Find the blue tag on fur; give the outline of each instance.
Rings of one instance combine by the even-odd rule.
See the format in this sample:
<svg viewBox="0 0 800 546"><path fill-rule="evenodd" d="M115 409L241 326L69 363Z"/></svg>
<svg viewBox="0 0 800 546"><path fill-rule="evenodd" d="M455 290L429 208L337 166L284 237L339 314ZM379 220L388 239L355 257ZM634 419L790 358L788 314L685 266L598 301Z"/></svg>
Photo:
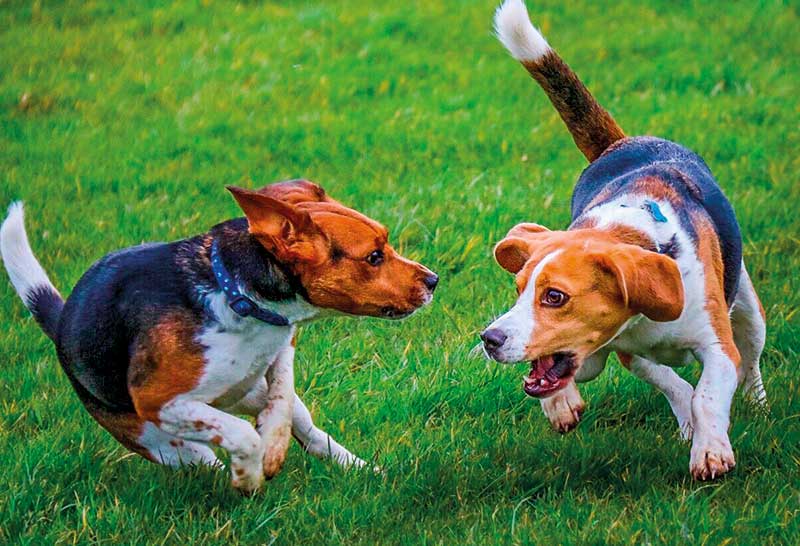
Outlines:
<svg viewBox="0 0 800 546"><path fill-rule="evenodd" d="M650 213L653 217L656 222L660 222L665 223L668 221L661 211L657 203L653 201L644 201L644 206Z"/></svg>

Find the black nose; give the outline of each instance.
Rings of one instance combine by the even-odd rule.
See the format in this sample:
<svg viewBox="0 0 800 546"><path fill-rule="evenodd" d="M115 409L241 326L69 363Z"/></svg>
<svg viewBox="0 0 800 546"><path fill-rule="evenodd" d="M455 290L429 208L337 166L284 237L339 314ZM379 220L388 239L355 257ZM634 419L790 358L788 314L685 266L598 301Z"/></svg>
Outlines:
<svg viewBox="0 0 800 546"><path fill-rule="evenodd" d="M439 281L439 277L435 273L431 273L425 277L423 281L426 287L432 292L434 291Z"/></svg>
<svg viewBox="0 0 800 546"><path fill-rule="evenodd" d="M497 328L491 328L482 332L480 336L487 350L493 350L497 349L503 345L507 338L507 337L503 331Z"/></svg>

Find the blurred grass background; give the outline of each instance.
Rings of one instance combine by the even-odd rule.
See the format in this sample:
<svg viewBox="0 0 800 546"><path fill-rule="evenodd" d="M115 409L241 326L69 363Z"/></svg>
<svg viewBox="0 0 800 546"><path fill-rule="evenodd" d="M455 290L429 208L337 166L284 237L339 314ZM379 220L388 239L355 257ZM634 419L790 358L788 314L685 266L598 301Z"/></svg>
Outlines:
<svg viewBox="0 0 800 546"><path fill-rule="evenodd" d="M535 221L558 229L568 223L570 189L585 163L545 96L491 35L492 1L188 2L29 2L0 0L0 205L23 198L32 245L55 283L66 294L94 259L123 246L190 236L239 213L224 184L252 187L295 176L319 181L334 197L385 223L398 249L436 269L443 279L432 306L404 322L334 319L303 329L296 366L297 386L321 426L354 451L385 466L386 477L343 470L307 457L295 444L283 472L252 499L238 497L221 471L163 469L129 454L88 417L59 369L53 349L5 281L0 290L0 543L406 543L433 544L541 543L796 543L800 529L800 378L798 363L800 145L800 48L798 3L786 1L528 2L534 21L629 134L654 134L681 142L704 156L738 211L749 269L768 313L769 339L762 366L773 411L765 417L736 397L731 436L739 465L731 476L712 484L694 484L688 474L688 446L682 444L665 399L615 365L581 391L590 406L578 431L563 437L551 432L536 402L523 396L519 368L506 368L469 356L480 329L514 300L512 279L491 260L490 247L517 221Z"/></svg>

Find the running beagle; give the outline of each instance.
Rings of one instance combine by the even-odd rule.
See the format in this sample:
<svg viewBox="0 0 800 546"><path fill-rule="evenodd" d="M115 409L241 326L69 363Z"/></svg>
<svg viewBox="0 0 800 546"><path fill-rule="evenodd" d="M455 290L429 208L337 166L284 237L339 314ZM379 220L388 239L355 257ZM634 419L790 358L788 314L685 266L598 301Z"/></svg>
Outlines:
<svg viewBox="0 0 800 546"><path fill-rule="evenodd" d="M655 386L667 397L685 439L692 438L690 473L697 479L712 479L731 470L736 463L727 432L732 397L739 383L759 404L767 404L759 367L766 331L764 312L743 264L741 235L732 209L702 158L680 145L654 137L628 137L533 26L522 0L506 0L495 14L496 31L501 42L543 88L590 164L578 179L572 198L572 223L566 231L551 231L537 224L517 224L494 249L496 261L516 277L518 302L480 334L487 354L500 363L531 361L531 369L523 384L526 394L540 399L545 414L556 429L565 432L578 425L584 405L575 383L589 381L602 372L610 352L615 351L629 371ZM671 368L687 365L697 359L703 364L702 375L695 389Z"/></svg>
<svg viewBox="0 0 800 546"><path fill-rule="evenodd" d="M246 216L220 223L205 234L174 242L139 245L109 254L94 264L81 278L65 303L32 253L24 227L22 203L13 204L0 231L0 249L12 283L46 334L54 341L62 367L89 414L123 445L152 461L172 466L187 464L219 465L214 446L230 453L232 486L248 494L258 489L264 477L273 477L283 464L291 435L314 456L330 457L345 466L366 464L313 424L309 411L295 393L293 377L294 337L298 325L333 313L398 319L407 316L430 301L439 278L428 269L397 254L389 244L387 230L378 223L328 197L319 185L298 179L270 185L256 191L228 187ZM235 414L256 416L256 427Z"/></svg>

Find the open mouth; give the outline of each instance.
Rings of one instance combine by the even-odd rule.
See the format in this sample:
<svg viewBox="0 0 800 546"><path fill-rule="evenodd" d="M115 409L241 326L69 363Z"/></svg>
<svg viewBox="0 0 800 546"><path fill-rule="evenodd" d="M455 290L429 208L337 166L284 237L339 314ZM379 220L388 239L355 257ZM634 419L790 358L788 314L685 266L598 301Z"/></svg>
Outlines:
<svg viewBox="0 0 800 546"><path fill-rule="evenodd" d="M560 352L541 357L531 362L531 369L528 375L524 377L524 390L527 395L540 398L548 396L566 385L575 368L575 355L571 353Z"/></svg>

